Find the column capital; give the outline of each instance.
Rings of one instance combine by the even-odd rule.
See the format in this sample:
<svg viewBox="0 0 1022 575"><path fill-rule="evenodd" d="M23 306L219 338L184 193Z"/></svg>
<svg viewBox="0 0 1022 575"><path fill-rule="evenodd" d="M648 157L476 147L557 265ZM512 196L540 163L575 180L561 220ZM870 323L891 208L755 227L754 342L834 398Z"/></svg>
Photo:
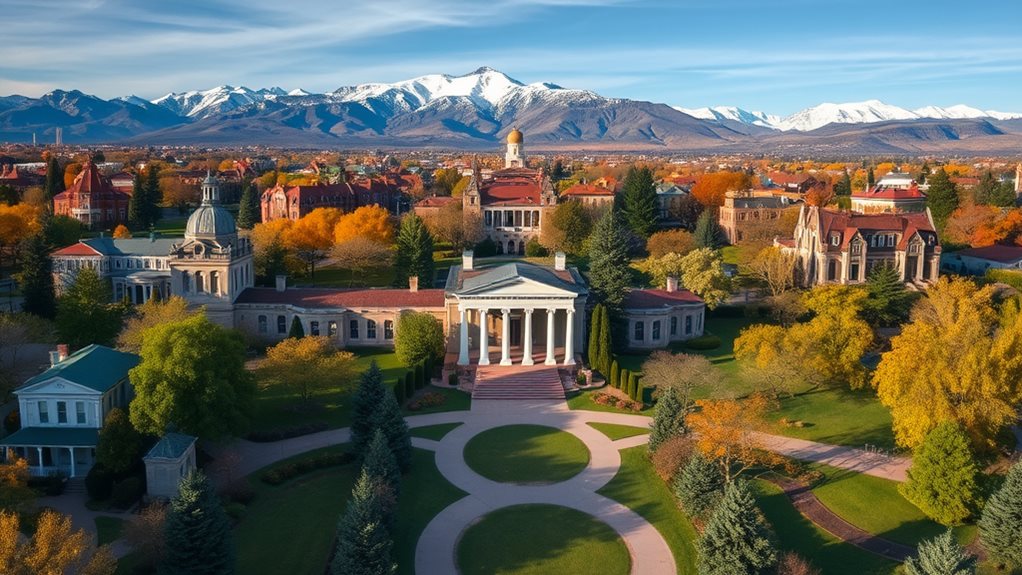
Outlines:
<svg viewBox="0 0 1022 575"><path fill-rule="evenodd" d="M570 307L565 309L566 313L570 314L574 314L575 312L575 311L574 307Z"/></svg>
<svg viewBox="0 0 1022 575"><path fill-rule="evenodd" d="M509 308L503 308L502 307L501 312L503 315L509 315L511 311L511 309Z"/></svg>
<svg viewBox="0 0 1022 575"><path fill-rule="evenodd" d="M535 308L530 308L523 308L524 313L530 316L532 315L535 310Z"/></svg>

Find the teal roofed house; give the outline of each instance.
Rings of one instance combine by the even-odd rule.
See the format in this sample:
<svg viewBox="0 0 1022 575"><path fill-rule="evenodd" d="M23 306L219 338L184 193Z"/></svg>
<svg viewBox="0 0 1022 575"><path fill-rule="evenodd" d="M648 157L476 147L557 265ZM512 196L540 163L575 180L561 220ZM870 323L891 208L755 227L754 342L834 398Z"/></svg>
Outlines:
<svg viewBox="0 0 1022 575"><path fill-rule="evenodd" d="M5 452L9 448L28 461L33 475L60 473L73 477L86 475L93 465L99 430L108 412L116 406L126 410L134 392L128 379L128 371L139 363L139 356L98 345L91 345L68 356L66 346L58 346L58 350L51 353L51 366L44 372L28 380L14 391L19 403L22 429L0 441Z"/></svg>

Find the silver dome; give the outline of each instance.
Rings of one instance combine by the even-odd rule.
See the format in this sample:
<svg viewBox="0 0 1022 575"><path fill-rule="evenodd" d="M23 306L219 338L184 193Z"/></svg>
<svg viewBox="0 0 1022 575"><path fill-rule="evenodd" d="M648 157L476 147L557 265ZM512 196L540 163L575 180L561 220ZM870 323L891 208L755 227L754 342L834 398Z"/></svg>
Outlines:
<svg viewBox="0 0 1022 575"><path fill-rule="evenodd" d="M185 233L186 237L212 238L236 234L237 230L234 218L228 211L219 205L204 203L191 214L187 222Z"/></svg>

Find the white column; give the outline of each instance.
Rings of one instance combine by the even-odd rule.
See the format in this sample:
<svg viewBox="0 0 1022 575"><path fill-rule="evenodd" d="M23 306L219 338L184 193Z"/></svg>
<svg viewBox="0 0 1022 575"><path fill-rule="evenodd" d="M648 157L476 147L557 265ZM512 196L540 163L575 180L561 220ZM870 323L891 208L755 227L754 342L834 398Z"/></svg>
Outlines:
<svg viewBox="0 0 1022 575"><path fill-rule="evenodd" d="M530 308L524 310L524 324L523 347L523 356L522 365L533 365L534 363L532 355L533 354L532 327L532 318L534 310Z"/></svg>
<svg viewBox="0 0 1022 575"><path fill-rule="evenodd" d="M546 341L546 355L544 363L546 365L556 365L555 350L555 319L556 309L548 308L546 311L547 334Z"/></svg>
<svg viewBox="0 0 1022 575"><path fill-rule="evenodd" d="M464 308L460 308L459 344L459 357L456 365L464 366L469 364L469 352L468 331L467 310Z"/></svg>
<svg viewBox="0 0 1022 575"><path fill-rule="evenodd" d="M75 460L74 447L69 448L70 456L71 467L69 476L74 479L75 475Z"/></svg>
<svg viewBox="0 0 1022 575"><path fill-rule="evenodd" d="M39 471L40 475L45 476L45 472L44 468L43 461L42 447L37 447L38 463Z"/></svg>
<svg viewBox="0 0 1022 575"><path fill-rule="evenodd" d="M488 310L486 309L479 310L480 340L480 357L477 365L490 365L489 357L488 326L487 327L488 317Z"/></svg>
<svg viewBox="0 0 1022 575"><path fill-rule="evenodd" d="M565 365L574 365L574 320L574 309L569 307L566 311L565 348L565 357L563 363Z"/></svg>
<svg viewBox="0 0 1022 575"><path fill-rule="evenodd" d="M511 365L512 363L510 355L510 309L506 308L501 309L502 315L502 325L501 348L501 358L500 365Z"/></svg>

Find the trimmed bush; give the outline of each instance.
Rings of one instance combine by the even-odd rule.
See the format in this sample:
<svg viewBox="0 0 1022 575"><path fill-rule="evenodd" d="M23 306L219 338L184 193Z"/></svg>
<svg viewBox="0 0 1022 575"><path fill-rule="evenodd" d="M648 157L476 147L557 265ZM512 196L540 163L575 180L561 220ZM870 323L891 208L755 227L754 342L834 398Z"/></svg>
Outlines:
<svg viewBox="0 0 1022 575"><path fill-rule="evenodd" d="M352 462L356 459L352 454L345 452L338 453L324 453L311 457L280 464L262 473L260 478L264 483L276 486L296 477L324 468L344 465Z"/></svg>
<svg viewBox="0 0 1022 575"><path fill-rule="evenodd" d="M313 422L310 423L278 428L267 430L253 431L246 435L246 439L255 442L273 442L285 439L302 436L327 430L330 426L325 422Z"/></svg>
<svg viewBox="0 0 1022 575"><path fill-rule="evenodd" d="M525 255L528 257L544 257L548 255L548 252L546 248L542 246L536 237L532 237L526 244L525 249Z"/></svg>
<svg viewBox="0 0 1022 575"><path fill-rule="evenodd" d="M28 487L40 490L47 496L57 496L62 494L64 490L66 482L66 476L62 473L56 472L52 472L44 477L30 477L27 482Z"/></svg>
<svg viewBox="0 0 1022 575"><path fill-rule="evenodd" d="M424 388L425 382L425 373L423 364L421 362L414 365L414 382L416 390Z"/></svg>
<svg viewBox="0 0 1022 575"><path fill-rule="evenodd" d="M448 376L448 385L455 388L459 384L458 380L458 376L456 372L451 372Z"/></svg>
<svg viewBox="0 0 1022 575"><path fill-rule="evenodd" d="M622 369L619 374L617 388L627 393L627 387L629 380L630 371L627 369Z"/></svg>
<svg viewBox="0 0 1022 575"><path fill-rule="evenodd" d="M406 372L404 380L405 390L405 394L407 398L411 398L414 394L416 389L414 379L414 370L409 370L411 371Z"/></svg>
<svg viewBox="0 0 1022 575"><path fill-rule="evenodd" d="M716 335L708 334L702 336L683 341L683 345L688 349L704 351L719 348L722 344L721 338Z"/></svg>
<svg viewBox="0 0 1022 575"><path fill-rule="evenodd" d="M144 491L143 481L140 477L129 477L118 483L113 487L110 500L112 505L121 509L127 509L139 499Z"/></svg>
<svg viewBox="0 0 1022 575"><path fill-rule="evenodd" d="M617 360L613 360L612 364L611 362L610 374L608 374L608 380L611 386L611 387L618 388L618 383L619 373L620 369Z"/></svg>
<svg viewBox="0 0 1022 575"><path fill-rule="evenodd" d="M637 395L636 393L638 388L638 374L630 372L629 376L627 392L628 396L635 402Z"/></svg>
<svg viewBox="0 0 1022 575"><path fill-rule="evenodd" d="M114 477L112 473L99 464L95 464L90 470L85 479L85 486L90 499L98 501L103 501L110 498L114 484Z"/></svg>
<svg viewBox="0 0 1022 575"><path fill-rule="evenodd" d="M406 400L405 389L403 381L397 380L394 385L393 389L396 401L399 405L403 405Z"/></svg>
<svg viewBox="0 0 1022 575"><path fill-rule="evenodd" d="M489 257L495 256L497 251L496 243L488 237L483 240L474 246L473 251L474 256L478 258Z"/></svg>

